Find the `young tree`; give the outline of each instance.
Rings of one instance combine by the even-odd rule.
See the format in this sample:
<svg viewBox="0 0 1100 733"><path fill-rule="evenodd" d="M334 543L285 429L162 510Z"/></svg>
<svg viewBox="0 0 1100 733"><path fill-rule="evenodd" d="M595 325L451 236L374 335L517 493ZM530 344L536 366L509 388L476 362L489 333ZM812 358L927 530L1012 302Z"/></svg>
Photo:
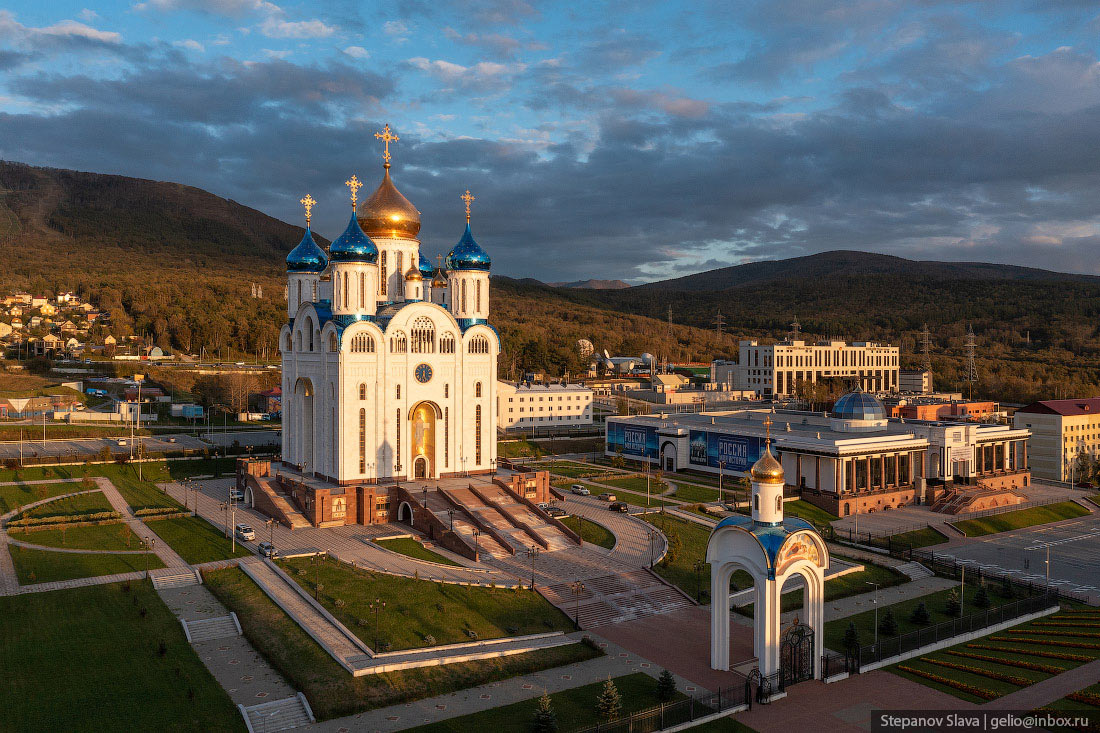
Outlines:
<svg viewBox="0 0 1100 733"><path fill-rule="evenodd" d="M1011 599L1015 597L1015 592L1013 584L1008 576L1002 576L1000 594L1004 599Z"/></svg>
<svg viewBox="0 0 1100 733"><path fill-rule="evenodd" d="M944 610L945 614L951 617L955 617L961 614L961 605L957 591L953 589L949 594L946 600Z"/></svg>
<svg viewBox="0 0 1100 733"><path fill-rule="evenodd" d="M977 594L975 595L974 602L975 606L980 609L988 609L991 605L991 600L986 589L984 584L979 587Z"/></svg>
<svg viewBox="0 0 1100 733"><path fill-rule="evenodd" d="M924 602L920 602L916 608L913 611L909 619L912 624L922 627L927 625L930 621L930 615Z"/></svg>
<svg viewBox="0 0 1100 733"><path fill-rule="evenodd" d="M844 634L843 641L844 648L848 651L854 651L860 644L858 632L853 622L850 622Z"/></svg>
<svg viewBox="0 0 1100 733"><path fill-rule="evenodd" d="M597 700L596 711L599 717L608 722L615 720L622 714L622 702L620 694L615 684L609 676L603 687L601 692Z"/></svg>
<svg viewBox="0 0 1100 733"><path fill-rule="evenodd" d="M656 687L656 693L657 699L661 702L669 702L674 698L676 691L676 684L674 676L668 669L664 669L658 679Z"/></svg>
<svg viewBox="0 0 1100 733"><path fill-rule="evenodd" d="M893 636L898 634L898 625L891 610L887 609L884 614L879 624L879 632L886 636Z"/></svg>
<svg viewBox="0 0 1100 733"><path fill-rule="evenodd" d="M552 700L544 689L544 694L538 699L533 721L533 729L534 733L554 733L558 730L556 716L552 708Z"/></svg>

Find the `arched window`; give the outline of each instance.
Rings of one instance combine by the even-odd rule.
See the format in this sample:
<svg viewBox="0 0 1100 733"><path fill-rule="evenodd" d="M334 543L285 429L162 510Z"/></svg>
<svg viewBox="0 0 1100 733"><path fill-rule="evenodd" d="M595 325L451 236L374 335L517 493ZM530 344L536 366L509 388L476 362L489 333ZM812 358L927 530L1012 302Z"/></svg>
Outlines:
<svg viewBox="0 0 1100 733"><path fill-rule="evenodd" d="M382 251L380 259L380 294L384 297L387 293L387 251Z"/></svg>
<svg viewBox="0 0 1100 733"><path fill-rule="evenodd" d="M375 347L373 338L366 334L359 334L353 337L351 344L351 351L357 353L374 353Z"/></svg>
<svg viewBox="0 0 1100 733"><path fill-rule="evenodd" d="M467 284L464 279L461 283L461 310L465 313L467 306Z"/></svg>
<svg viewBox="0 0 1100 733"><path fill-rule="evenodd" d="M358 305L361 310L365 307L365 273L361 271L359 274L358 301Z"/></svg>
<svg viewBox="0 0 1100 733"><path fill-rule="evenodd" d="M455 353L455 339L454 335L450 333L447 333L440 337L440 353L446 353L451 354Z"/></svg>
<svg viewBox="0 0 1100 733"><path fill-rule="evenodd" d="M489 354L489 341L485 336L479 335L476 336L469 342L468 353L475 354Z"/></svg>
<svg viewBox="0 0 1100 733"><path fill-rule="evenodd" d="M305 329L308 333L308 349L310 352L314 351L314 335L313 324L311 318L307 317Z"/></svg>
<svg viewBox="0 0 1100 733"><path fill-rule="evenodd" d="M402 433L401 410L399 407L396 412L396 434L395 449L396 465L395 470L400 471L401 469L401 437Z"/></svg>
<svg viewBox="0 0 1100 733"><path fill-rule="evenodd" d="M345 309L349 307L348 280L348 273L344 271L343 276L343 305Z"/></svg>
<svg viewBox="0 0 1100 733"><path fill-rule="evenodd" d="M390 340L390 353L406 353L407 349L407 339L403 332L397 332Z"/></svg>
<svg viewBox="0 0 1100 733"><path fill-rule="evenodd" d="M302 350L302 335L301 331L298 331L295 336L296 348L297 352Z"/></svg>
<svg viewBox="0 0 1100 733"><path fill-rule="evenodd" d="M366 400L367 394L367 387L365 383L360 383L358 390L359 398L362 402L362 400Z"/></svg>
<svg viewBox="0 0 1100 733"><path fill-rule="evenodd" d="M329 352L337 352L337 337L335 333L330 333L328 341L328 348Z"/></svg>
<svg viewBox="0 0 1100 733"><path fill-rule="evenodd" d="M412 349L413 353L434 353L435 331L433 322L428 318L424 316L420 316L413 321L411 333Z"/></svg>
<svg viewBox="0 0 1100 733"><path fill-rule="evenodd" d="M302 299L302 281L298 279L297 284L297 299L294 307L295 311L301 305Z"/></svg>
<svg viewBox="0 0 1100 733"><path fill-rule="evenodd" d="M759 495L754 495L753 499L754 501L754 510L759 511L760 506Z"/></svg>
<svg viewBox="0 0 1100 733"><path fill-rule="evenodd" d="M449 398L449 383L444 384L444 399Z"/></svg>
<svg viewBox="0 0 1100 733"><path fill-rule="evenodd" d="M285 351L292 351L292 338L290 333L287 333L285 343Z"/></svg>
<svg viewBox="0 0 1100 733"><path fill-rule="evenodd" d="M482 409L481 405L477 405L475 411L475 465L480 465L482 462Z"/></svg>
<svg viewBox="0 0 1100 733"><path fill-rule="evenodd" d="M401 397L401 385L397 383L396 388L396 396L395 394L396 399L400 399Z"/></svg>
<svg viewBox="0 0 1100 733"><path fill-rule="evenodd" d="M482 398L482 382L475 382L475 398Z"/></svg>
<svg viewBox="0 0 1100 733"><path fill-rule="evenodd" d="M481 311L481 283L480 279L475 282L476 300L476 311L480 313Z"/></svg>

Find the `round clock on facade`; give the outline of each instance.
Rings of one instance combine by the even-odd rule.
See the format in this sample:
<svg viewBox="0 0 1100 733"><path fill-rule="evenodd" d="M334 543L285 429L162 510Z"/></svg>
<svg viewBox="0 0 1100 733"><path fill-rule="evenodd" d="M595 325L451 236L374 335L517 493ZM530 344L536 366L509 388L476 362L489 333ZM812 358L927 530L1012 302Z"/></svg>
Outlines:
<svg viewBox="0 0 1100 733"><path fill-rule="evenodd" d="M415 369L415 378L421 383L426 383L430 381L433 375L432 368L427 364L421 363Z"/></svg>

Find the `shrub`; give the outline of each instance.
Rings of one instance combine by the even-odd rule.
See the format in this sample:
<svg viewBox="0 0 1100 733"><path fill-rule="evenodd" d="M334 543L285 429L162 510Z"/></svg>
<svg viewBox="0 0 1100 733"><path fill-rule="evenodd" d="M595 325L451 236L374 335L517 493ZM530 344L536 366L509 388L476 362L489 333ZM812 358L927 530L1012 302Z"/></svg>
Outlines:
<svg viewBox="0 0 1100 733"><path fill-rule="evenodd" d="M1022 687L1033 685L1033 680L1012 675L1006 674L983 668L941 660L929 657L921 657L920 661L931 664L990 678L996 680Z"/></svg>
<svg viewBox="0 0 1100 733"><path fill-rule="evenodd" d="M436 640L434 636L430 634L424 634L422 638L426 646L433 646L437 644Z"/></svg>
<svg viewBox="0 0 1100 733"><path fill-rule="evenodd" d="M858 632L853 622L850 622L844 634L843 642L844 648L848 651L853 651L860 645Z"/></svg>
<svg viewBox="0 0 1100 733"><path fill-rule="evenodd" d="M1065 670L1057 666L1019 660L1008 659L994 656L954 650L949 650L946 653L951 655L1009 666L1029 670L1043 672L1049 674L1059 674Z"/></svg>
<svg viewBox="0 0 1100 733"><path fill-rule="evenodd" d="M910 615L909 619L912 624L922 627L927 625L930 621L930 615L924 602L920 602Z"/></svg>
<svg viewBox="0 0 1100 733"><path fill-rule="evenodd" d="M1027 656L1066 660L1071 661L1086 662L1093 661L1094 657L1086 655L1063 652L1056 652L1036 650L1026 650ZM988 644L975 643L971 644L967 644L965 648L1020 654L1023 650L1016 648L999 646Z"/></svg>
<svg viewBox="0 0 1100 733"><path fill-rule="evenodd" d="M992 700L1000 696L995 692L939 675L905 665L899 665L898 669L913 675L956 689L986 700Z"/></svg>
<svg viewBox="0 0 1100 733"><path fill-rule="evenodd" d="M945 602L944 613L951 617L956 617L960 615L961 611L961 605L957 591L953 589L949 594Z"/></svg>
<svg viewBox="0 0 1100 733"><path fill-rule="evenodd" d="M519 634L519 628L513 625L509 625L504 628L509 636L515 636Z"/></svg>
<svg viewBox="0 0 1100 733"><path fill-rule="evenodd" d="M656 697L661 702L669 702L674 698L676 691L676 685L674 676L668 669L664 669L658 679L656 686Z"/></svg>
<svg viewBox="0 0 1100 733"><path fill-rule="evenodd" d="M343 599L337 598L333 601L335 607L341 609L347 606L346 602Z"/></svg>
<svg viewBox="0 0 1100 733"><path fill-rule="evenodd" d="M609 676L602 689L597 699L596 706L597 715L603 720L608 722L616 720L622 713L622 702L621 697L613 681Z"/></svg>
<svg viewBox="0 0 1100 733"><path fill-rule="evenodd" d="M379 651L384 652L388 652L392 650L392 644L387 641L381 641L378 645Z"/></svg>
<svg viewBox="0 0 1100 733"><path fill-rule="evenodd" d="M1002 576L1001 582L1000 595L1006 599L1011 599L1015 597L1015 590L1013 585L1008 576Z"/></svg>
<svg viewBox="0 0 1100 733"><path fill-rule="evenodd" d="M989 640L996 641L1016 643L1025 643L1064 647L1082 649L1100 649L1100 644L1095 643L1067 641L1044 639L1032 639L1016 637L996 636L991 636Z"/></svg>
<svg viewBox="0 0 1100 733"><path fill-rule="evenodd" d="M992 605L987 591L983 583L979 588L974 600L975 606L980 609L987 609Z"/></svg>
<svg viewBox="0 0 1100 733"><path fill-rule="evenodd" d="M887 636L893 636L898 634L898 625L891 610L887 609L879 624L879 632Z"/></svg>

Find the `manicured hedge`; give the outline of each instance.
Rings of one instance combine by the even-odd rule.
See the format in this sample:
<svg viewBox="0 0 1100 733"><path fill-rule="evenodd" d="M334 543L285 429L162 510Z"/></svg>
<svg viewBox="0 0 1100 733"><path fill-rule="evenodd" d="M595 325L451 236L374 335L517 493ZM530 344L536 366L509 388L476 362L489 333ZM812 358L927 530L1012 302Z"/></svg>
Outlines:
<svg viewBox="0 0 1100 733"><path fill-rule="evenodd" d="M1053 652L1037 650L1027 650L1026 653L1030 656L1084 662L1089 662L1095 659L1093 656L1063 652ZM1011 653L1022 653L1018 648L998 646L987 644L967 644L966 648Z"/></svg>
<svg viewBox="0 0 1100 733"><path fill-rule="evenodd" d="M951 655L988 662L1055 675L1065 671L1065 669L1057 666L1019 660L1006 659L1001 657L953 650L945 652Z"/></svg>
<svg viewBox="0 0 1100 733"><path fill-rule="evenodd" d="M1025 687L1034 683L1034 681L1026 678L1005 674L982 668L940 660L930 657L921 657L920 661L930 664L936 665L985 677L1021 687Z"/></svg>
<svg viewBox="0 0 1100 733"><path fill-rule="evenodd" d="M992 700L1000 697L1000 694L993 691L939 675L905 665L898 665L898 669L913 675L921 677L945 686L951 687L983 699Z"/></svg>

